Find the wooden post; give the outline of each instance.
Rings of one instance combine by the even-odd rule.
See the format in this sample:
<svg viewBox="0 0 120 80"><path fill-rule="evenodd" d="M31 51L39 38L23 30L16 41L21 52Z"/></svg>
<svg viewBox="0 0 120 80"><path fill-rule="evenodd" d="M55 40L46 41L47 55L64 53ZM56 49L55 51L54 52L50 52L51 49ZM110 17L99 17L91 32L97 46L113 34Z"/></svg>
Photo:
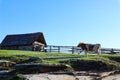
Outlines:
<svg viewBox="0 0 120 80"><path fill-rule="evenodd" d="M58 46L58 53L60 53L60 46Z"/></svg>
<svg viewBox="0 0 120 80"><path fill-rule="evenodd" d="M51 49L52 49L50 45L50 51L51 53Z"/></svg>
<svg viewBox="0 0 120 80"><path fill-rule="evenodd" d="M74 54L74 47L72 47L72 54Z"/></svg>

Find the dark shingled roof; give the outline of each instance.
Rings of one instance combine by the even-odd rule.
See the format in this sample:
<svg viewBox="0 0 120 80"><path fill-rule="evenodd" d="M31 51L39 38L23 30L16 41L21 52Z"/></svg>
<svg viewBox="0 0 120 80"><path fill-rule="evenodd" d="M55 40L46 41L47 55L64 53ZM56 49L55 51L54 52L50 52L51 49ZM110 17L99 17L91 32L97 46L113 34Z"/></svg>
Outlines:
<svg viewBox="0 0 120 80"><path fill-rule="evenodd" d="M33 45L31 44L35 41L37 41L41 43L45 44L45 46L47 46L46 42L44 38L44 36L42 32L36 32L38 33L33 33L23 34L9 35L7 35L4 39L1 44L1 46L17 46L22 45L20 46L25 45Z"/></svg>

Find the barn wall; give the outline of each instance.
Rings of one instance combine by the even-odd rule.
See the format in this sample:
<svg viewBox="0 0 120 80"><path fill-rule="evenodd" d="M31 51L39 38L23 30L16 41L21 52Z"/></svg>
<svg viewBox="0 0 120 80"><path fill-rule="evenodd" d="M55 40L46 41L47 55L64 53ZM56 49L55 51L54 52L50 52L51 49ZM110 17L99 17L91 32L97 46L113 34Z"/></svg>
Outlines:
<svg viewBox="0 0 120 80"><path fill-rule="evenodd" d="M30 45L26 45L24 46L2 46L1 49L12 50L23 50L36 51L44 51L44 46L41 45L37 46Z"/></svg>
<svg viewBox="0 0 120 80"><path fill-rule="evenodd" d="M19 45L18 50L28 50L32 51L32 46L20 46Z"/></svg>
<svg viewBox="0 0 120 80"><path fill-rule="evenodd" d="M14 46L8 47L10 46L2 46L1 49L5 49L12 50L12 49L16 50L16 47Z"/></svg>
<svg viewBox="0 0 120 80"><path fill-rule="evenodd" d="M3 47L2 45L1 49L14 50L28 50L32 51L32 46L31 45L29 46L5 46Z"/></svg>

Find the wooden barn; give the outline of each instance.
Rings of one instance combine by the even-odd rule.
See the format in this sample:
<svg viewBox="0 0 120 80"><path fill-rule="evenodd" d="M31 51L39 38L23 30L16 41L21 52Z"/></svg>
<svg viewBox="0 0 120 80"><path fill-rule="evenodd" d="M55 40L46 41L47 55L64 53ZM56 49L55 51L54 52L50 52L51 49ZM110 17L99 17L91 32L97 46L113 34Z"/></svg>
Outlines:
<svg viewBox="0 0 120 80"><path fill-rule="evenodd" d="M9 35L7 35L4 39L1 44L1 49L16 50L23 50L38 51L44 51L44 49L47 45L43 34L42 32L36 32L38 33L33 33L23 34Z"/></svg>

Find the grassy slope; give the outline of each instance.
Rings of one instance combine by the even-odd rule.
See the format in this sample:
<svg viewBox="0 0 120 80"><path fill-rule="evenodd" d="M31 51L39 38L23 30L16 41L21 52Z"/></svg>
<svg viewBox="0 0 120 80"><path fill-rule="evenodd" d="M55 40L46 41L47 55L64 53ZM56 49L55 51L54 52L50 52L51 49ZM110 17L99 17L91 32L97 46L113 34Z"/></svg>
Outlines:
<svg viewBox="0 0 120 80"><path fill-rule="evenodd" d="M42 58L47 58L51 59L54 58L52 59L61 58L65 59L68 58L84 58L89 60L91 58L98 58L97 54L89 54L87 59L86 56L83 54L72 54L58 53L54 53L46 52L48 53L40 52L27 51L13 50L0 50L0 59L7 58L5 57L12 58L10 57L15 58L19 58L17 59L21 58L25 59L23 58L29 58L31 56ZM101 57L108 58L112 60L116 60L116 61L120 62L120 55L118 54L111 55L109 54L102 54Z"/></svg>
<svg viewBox="0 0 120 80"><path fill-rule="evenodd" d="M46 59L46 58L49 59L55 60L57 58L64 58L64 59L68 57L76 57L74 58L79 57L77 58L84 56L84 55L69 54L59 53L51 53L47 52L49 53L40 52L26 51L12 50L0 50L0 59L10 60L11 61L18 62L22 60L25 60L32 56L41 58ZM44 62L49 62L49 60L48 60ZM52 62L54 62L53 60Z"/></svg>
<svg viewBox="0 0 120 80"><path fill-rule="evenodd" d="M21 55L24 55L24 56L36 56L36 57L49 58L50 57L51 58L51 57L69 57L69 56L78 56L78 55L75 54L63 54L63 53L49 53L49 52L48 53L44 53L44 52L33 52L33 51L19 51L19 50L0 50L0 56L15 56L18 55L21 56ZM80 55L79 56L80 56Z"/></svg>
<svg viewBox="0 0 120 80"><path fill-rule="evenodd" d="M0 50L0 56L10 57L13 56L33 56L43 58L49 58L62 57L85 57L85 55L83 54L71 54L59 53L55 52L57 53L53 52L51 53L49 52L45 53L43 52L39 52L27 51L13 50ZM97 54L88 54L89 57L97 57ZM103 54L100 56L108 57L109 56L113 56L113 55ZM115 56L119 56L120 58L120 55L114 55Z"/></svg>
<svg viewBox="0 0 120 80"><path fill-rule="evenodd" d="M59 59L63 58L61 59L74 58L80 58L87 57L83 54L71 54L59 53L55 52L57 53L53 52L55 53L46 52L48 53L40 52L27 51L13 50L0 50L0 59L7 59L11 60L16 58L17 59L27 59L31 56L42 58L46 59L46 58L50 60L51 59L55 60L56 59L61 58ZM92 57L96 57L97 58L98 57L97 54L90 54L89 56L88 54L89 58Z"/></svg>
<svg viewBox="0 0 120 80"><path fill-rule="evenodd" d="M30 56L38 57L40 58L44 58L44 60L45 58L44 63L66 63L70 65L71 65L72 69L80 71L78 70L96 70L96 69L100 71L105 70L114 70L119 69L120 71L120 55L118 54L111 55L109 54L103 54L102 53L101 58L99 61L97 54L89 54L87 59L86 56L83 54L72 54L56 53L51 53L47 52L49 53L39 52L25 51L13 50L0 50L0 60L4 60L2 59L12 61L18 63L21 61L23 61L29 59ZM18 75L17 78L15 77L16 80L22 80L22 77L21 79ZM5 78L4 80L9 80ZM60 59L57 59L58 58Z"/></svg>
<svg viewBox="0 0 120 80"><path fill-rule="evenodd" d="M97 54L89 54L87 59L86 56L83 54L72 54L58 53L53 53L47 52L49 53L40 52L26 51L12 50L0 50L0 60L4 60L3 59L11 61L17 62L17 63L21 61L26 60L31 56L38 57L44 59L45 64L46 63L50 63L48 62L53 63L59 63L59 61L64 60L62 61L67 60L79 59L86 60L90 60L90 61L92 60L97 61L98 57ZM114 62L118 65L119 64L115 62L116 61L120 63L120 55L118 54L113 54L115 55L111 54L112 55L108 54L102 54L101 57L102 61L106 62L110 62L111 64L111 61L114 65Z"/></svg>

